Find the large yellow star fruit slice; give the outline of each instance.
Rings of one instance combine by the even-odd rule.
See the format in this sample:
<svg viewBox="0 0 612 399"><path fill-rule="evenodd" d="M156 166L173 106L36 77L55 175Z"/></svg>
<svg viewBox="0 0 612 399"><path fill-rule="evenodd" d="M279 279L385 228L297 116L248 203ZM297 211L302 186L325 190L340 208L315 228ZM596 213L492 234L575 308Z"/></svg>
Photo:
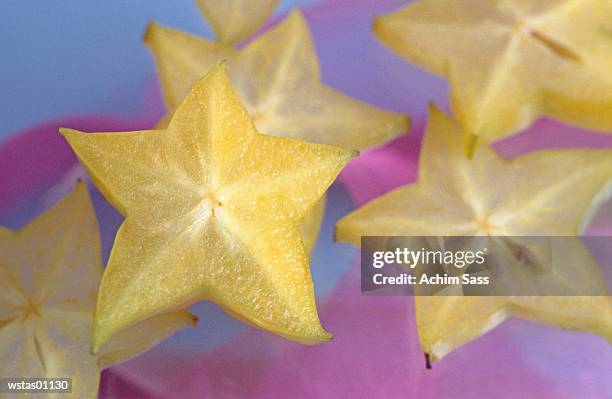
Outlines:
<svg viewBox="0 0 612 399"><path fill-rule="evenodd" d="M182 308L201 300L212 301L252 325L302 343L313 344L327 341L331 336L321 327L317 314L307 255L297 226L317 202L342 168L357 152L323 145L259 134L231 85L225 67L217 66L197 83L171 119L167 129L137 132L88 134L66 129L61 131L104 195L126 218L118 232L99 294L94 327L93 348L94 352L119 330L138 321L171 309Z"/></svg>
<svg viewBox="0 0 612 399"><path fill-rule="evenodd" d="M340 220L336 227L336 239L359 245L361 236L468 236L479 235L502 236L573 236L583 233L596 209L612 195L612 150L583 149L539 151L511 160L503 159L487 146L477 147L471 162L463 155L460 128L450 117L432 107L420 159L420 175L417 183L401 187L374 200ZM424 351L435 361L453 349L482 335L510 316L516 316L562 328L591 332L612 340L612 297L604 296L524 296L508 297L423 296L415 298L419 337ZM568 251L561 249L568 262L579 266L584 273L575 272L573 284L582 287L597 285L601 274L589 251L581 246Z"/></svg>
<svg viewBox="0 0 612 399"><path fill-rule="evenodd" d="M72 378L72 393L59 395L68 398L97 398L100 370L138 354L179 329L195 324L195 317L184 311L161 314L120 332L94 356L89 351L92 332L95 301L103 271L99 235L95 216L85 185L79 182L76 188L54 207L18 231L0 228L0 375L4 378Z"/></svg>
<svg viewBox="0 0 612 399"><path fill-rule="evenodd" d="M256 32L269 18L280 0L225 0L221 1L217 0L196 0L197 4L206 18L209 22L215 35L216 41L224 45L230 46L238 43L246 39Z"/></svg>
<svg viewBox="0 0 612 399"><path fill-rule="evenodd" d="M425 0L412 3L395 12L377 18L374 27L375 35L396 53L449 80L452 108L463 130L465 147L469 155L478 138L490 142L515 133L526 127L541 115L548 115L565 122L587 128L612 132L612 74L609 69L612 62L612 2L605 0L532 0Z"/></svg>

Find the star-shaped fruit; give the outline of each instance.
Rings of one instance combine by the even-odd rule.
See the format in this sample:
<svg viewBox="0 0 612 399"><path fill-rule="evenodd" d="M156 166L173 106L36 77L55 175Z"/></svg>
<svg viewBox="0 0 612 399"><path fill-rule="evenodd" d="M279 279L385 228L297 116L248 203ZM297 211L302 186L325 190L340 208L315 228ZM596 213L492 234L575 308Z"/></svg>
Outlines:
<svg viewBox="0 0 612 399"><path fill-rule="evenodd" d="M222 60L227 60L232 83L259 130L268 134L359 150L382 144L397 135L406 132L409 126L409 117L384 111L352 98L322 84L317 57L307 24L300 12L296 9L282 22L240 49L224 46L174 29L163 27L155 23L150 24L145 34L144 41L153 54L157 65L167 107L170 114L185 97L195 82Z"/></svg>
<svg viewBox="0 0 612 399"><path fill-rule="evenodd" d="M410 4L395 12L377 18L374 27L375 35L396 53L449 80L451 105L463 131L465 150L470 154L478 138L490 142L515 133L526 127L541 115L548 115L565 122L587 128L606 131L612 130L612 74L609 69L612 62L612 2L605 0L551 0L547 1L499 0L424 0Z"/></svg>
<svg viewBox="0 0 612 399"><path fill-rule="evenodd" d="M17 231L0 228L0 376L4 378L72 378L72 394L62 394L61 397L82 398L97 398L100 370L140 353L177 330L195 324L195 318L185 311L161 314L120 332L94 356L89 351L93 323L95 302L103 270L99 236L95 215L84 184L78 183L77 187L62 201L26 226Z"/></svg>
<svg viewBox="0 0 612 399"><path fill-rule="evenodd" d="M201 300L213 301L231 314L253 325L296 341L311 344L327 341L331 336L321 327L317 314L308 259L298 228L299 223L318 201L343 167L357 153L348 150L290 139L259 134L232 87L225 66L219 65L199 81L173 115L166 130L87 134L63 128L63 134L104 195L126 218L118 232L99 294L94 329L93 346L94 352L119 330L140 320L170 309L182 308Z"/></svg>
<svg viewBox="0 0 612 399"><path fill-rule="evenodd" d="M246 39L257 31L269 18L280 0L226 0L222 1L216 0L195 0L198 6L210 24L215 35L216 41L221 44L230 46L238 43Z"/></svg>
<svg viewBox="0 0 612 399"><path fill-rule="evenodd" d="M456 123L442 112L432 107L420 159L419 182L399 188L374 200L340 220L335 230L338 240L359 245L361 236L469 236L482 235L514 237L521 243L520 237L537 236L574 236L582 233L597 207L610 197L609 187L612 182L612 151L584 149L535 152L512 160L501 159L490 147L482 146L477 148L471 161L465 158L461 146L461 132ZM420 341L425 351L433 360L437 360L453 349L483 334L496 326L509 316L517 316L563 328L592 332L612 340L612 297L602 296L531 297L527 296L506 297L423 296L415 298ZM588 251L581 246L569 254L583 270L598 270ZM575 284L585 286L600 273L575 273Z"/></svg>

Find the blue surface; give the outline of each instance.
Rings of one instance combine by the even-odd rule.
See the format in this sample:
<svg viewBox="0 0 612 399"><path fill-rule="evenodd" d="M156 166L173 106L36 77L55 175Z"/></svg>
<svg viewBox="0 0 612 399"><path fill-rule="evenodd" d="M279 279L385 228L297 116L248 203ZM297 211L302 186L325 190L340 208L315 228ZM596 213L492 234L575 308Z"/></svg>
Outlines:
<svg viewBox="0 0 612 399"><path fill-rule="evenodd" d="M0 4L0 140L32 124L59 117L90 114L132 115L141 111L143 90L155 79L153 61L140 40L148 21L155 19L161 23L210 37L211 33L192 0L137 1L103 0L73 1L24 0L3 0ZM276 15L286 12L289 8L313 3L318 0L282 0Z"/></svg>

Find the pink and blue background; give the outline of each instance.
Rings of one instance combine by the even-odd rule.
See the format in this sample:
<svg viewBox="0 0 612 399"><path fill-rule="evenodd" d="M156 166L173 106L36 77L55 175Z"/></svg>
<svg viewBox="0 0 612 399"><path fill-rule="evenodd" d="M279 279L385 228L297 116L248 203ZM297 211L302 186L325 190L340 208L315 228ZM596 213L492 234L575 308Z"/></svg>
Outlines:
<svg viewBox="0 0 612 399"><path fill-rule="evenodd" d="M301 6L311 27L325 83L362 100L393 111L409 113L413 119L413 132L382 148L365 153L350 164L330 190L325 219L311 265L322 323L334 334L333 342L317 347L304 347L242 325L210 304L197 304L192 310L200 316L199 327L180 332L142 356L104 372L100 396L106 398L350 398L612 398L612 349L603 339L586 334L561 331L518 320L510 320L482 338L460 348L427 370L418 344L412 298L361 297L359 289L358 256L354 247L332 243L333 223L355 207L395 187L417 180L419 147L429 100L447 108L447 83L390 53L375 40L369 31L373 16L396 9L404 0L284 0L275 14L276 21L293 6ZM0 225L17 229L64 195L74 180L85 175L56 129L62 125L87 131L121 131L151 128L164 111L152 60L140 39L146 24L151 20L209 37L210 31L191 0L146 2L124 1L53 2L40 0L7 0L0 8ZM543 119L526 132L496 145L501 155L511 157L542 148L575 147L612 147L612 136L583 131ZM108 253L121 218L92 187L92 191L102 235L104 254ZM609 204L599 212L589 234L612 234L612 208Z"/></svg>

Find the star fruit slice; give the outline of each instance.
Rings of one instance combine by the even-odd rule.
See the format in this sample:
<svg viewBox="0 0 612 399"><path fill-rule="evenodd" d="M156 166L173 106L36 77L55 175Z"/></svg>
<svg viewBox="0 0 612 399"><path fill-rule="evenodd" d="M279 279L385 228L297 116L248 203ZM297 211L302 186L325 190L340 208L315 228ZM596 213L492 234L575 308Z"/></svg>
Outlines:
<svg viewBox="0 0 612 399"><path fill-rule="evenodd" d="M324 342L330 338L318 319L308 261L298 226L355 152L329 146L259 134L232 87L224 66L218 66L197 83L171 119L167 129L137 132L88 134L66 129L62 133L105 196L126 218L117 235L100 291L94 327L93 347L95 351L119 330L158 313L185 307L200 300L214 301L227 311L252 325L301 343L312 344Z"/></svg>
<svg viewBox="0 0 612 399"><path fill-rule="evenodd" d="M464 134L464 145L469 155L477 141L491 142L513 134L525 128L543 114L577 126L604 131L612 131L612 74L609 67L612 62L612 2L605 0L557 0L535 1L513 0L425 0L412 3L392 13L378 17L374 25L374 33L381 41L395 52L432 72L447 78L450 85L451 105Z"/></svg>
<svg viewBox="0 0 612 399"><path fill-rule="evenodd" d="M483 146L477 148L471 161L465 158L461 146L461 128L449 117L432 106L421 153L418 182L398 188L372 201L340 220L336 227L337 240L359 245L361 236L464 236L483 235L512 237L543 236L574 236L582 233L599 206L610 198L612 181L612 151L584 149L539 151L510 160L501 159L491 148ZM561 328L591 332L612 341L612 296L487 297L443 296L431 297L415 297L419 337L424 351L435 361L455 348L472 340L492 329L509 316L516 316ZM582 273L575 273L573 284L582 287L599 284L600 272L589 252L581 246L563 256L574 265L580 265Z"/></svg>
<svg viewBox="0 0 612 399"><path fill-rule="evenodd" d="M60 395L67 398L96 398L102 369L137 355L178 330L195 324L195 317L184 311L161 314L121 331L94 356L88 351L92 333L95 302L103 270L100 243L95 215L85 185L78 182L76 188L59 203L18 231L0 228L0 375L5 378L72 378L72 393Z"/></svg>

